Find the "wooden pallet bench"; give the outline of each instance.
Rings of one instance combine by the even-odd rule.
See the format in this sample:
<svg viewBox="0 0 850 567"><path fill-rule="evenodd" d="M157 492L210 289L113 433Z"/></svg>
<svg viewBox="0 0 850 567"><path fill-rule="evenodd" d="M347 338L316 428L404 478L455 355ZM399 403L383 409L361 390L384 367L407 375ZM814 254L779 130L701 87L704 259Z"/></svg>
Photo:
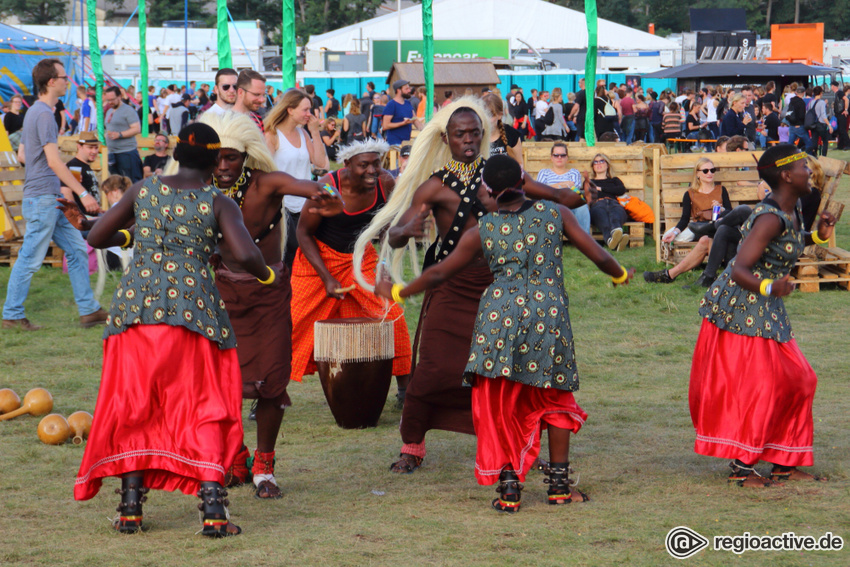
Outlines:
<svg viewBox="0 0 850 567"><path fill-rule="evenodd" d="M628 146L621 142L599 143L592 148L583 143L568 142L568 167L578 169L581 173L591 171L590 162L597 153L604 153L611 161L614 174L622 180L630 196L646 201L646 160L644 146ZM551 167L551 149L554 142L523 142L523 167L528 175L535 180L540 170ZM646 224L638 222L626 222L624 226L624 233L629 237L629 247L643 247L646 233ZM593 227L592 235L598 240L602 239L601 233Z"/></svg>

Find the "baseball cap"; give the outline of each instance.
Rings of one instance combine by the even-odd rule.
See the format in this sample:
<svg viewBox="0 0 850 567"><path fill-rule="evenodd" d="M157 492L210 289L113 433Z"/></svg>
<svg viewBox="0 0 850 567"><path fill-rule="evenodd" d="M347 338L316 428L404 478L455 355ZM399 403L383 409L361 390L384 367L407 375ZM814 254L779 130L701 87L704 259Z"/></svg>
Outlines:
<svg viewBox="0 0 850 567"><path fill-rule="evenodd" d="M78 144L82 144L86 145L91 144L95 144L99 145L99 141L97 137L95 132L88 131L79 133L76 141Z"/></svg>
<svg viewBox="0 0 850 567"><path fill-rule="evenodd" d="M188 101L192 99L192 98L188 93L184 93L181 98L182 98L182 101Z"/></svg>
<svg viewBox="0 0 850 567"><path fill-rule="evenodd" d="M403 157L409 157L412 149L411 145L402 145L400 149L400 156Z"/></svg>
<svg viewBox="0 0 850 567"><path fill-rule="evenodd" d="M405 85L409 84L409 81L402 79L398 79L392 84L392 88L395 90L401 89Z"/></svg>

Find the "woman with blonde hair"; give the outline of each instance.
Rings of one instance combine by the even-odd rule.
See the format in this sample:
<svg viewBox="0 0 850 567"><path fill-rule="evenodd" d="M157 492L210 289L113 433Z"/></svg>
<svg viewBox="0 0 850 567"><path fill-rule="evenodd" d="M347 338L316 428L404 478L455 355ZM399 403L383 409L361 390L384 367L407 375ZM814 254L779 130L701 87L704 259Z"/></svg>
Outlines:
<svg viewBox="0 0 850 567"><path fill-rule="evenodd" d="M513 127L503 123L504 107L501 97L493 93L488 93L482 99L490 115L490 150L489 155L506 154L513 158L522 166L523 162L522 137L521 133Z"/></svg>
<svg viewBox="0 0 850 567"><path fill-rule="evenodd" d="M598 190L598 199L590 205L590 213L593 225L602 232L604 241L611 250L623 251L628 245L628 237L623 234L623 225L628 219L628 214L617 198L623 195L628 191L620 178L614 176L611 165L610 158L604 154L598 152L591 161L591 172L588 177Z"/></svg>
<svg viewBox="0 0 850 567"><path fill-rule="evenodd" d="M682 216L676 226L664 234L661 241L668 243L675 241L692 241L695 236L691 230L687 230L689 223L714 221L726 215L729 222L733 221L733 216L724 214L732 210L731 202L726 188L715 181L716 168L710 159L705 157L698 160L695 165L691 186L683 196L682 205ZM650 283L672 283L677 276L699 266L706 259L712 246L713 238L707 235L702 235L697 239L697 244L685 258L672 268L654 272L644 272L644 279ZM732 226L739 225L745 221L749 213L749 207L736 209L735 220L740 214L740 222L734 222ZM719 211L715 212L715 207L719 207Z"/></svg>
<svg viewBox="0 0 850 567"><path fill-rule="evenodd" d="M264 134L266 143L273 156L275 168L298 179L307 180L312 179L312 166L322 169L329 169L329 161L320 132L320 121L312 112L311 98L305 93L297 89L291 89L283 95L281 101L264 118ZM284 256L286 263L290 267L298 247L295 230L305 198L288 195L283 198L287 214L287 242ZM305 126L309 131L309 138L304 130Z"/></svg>

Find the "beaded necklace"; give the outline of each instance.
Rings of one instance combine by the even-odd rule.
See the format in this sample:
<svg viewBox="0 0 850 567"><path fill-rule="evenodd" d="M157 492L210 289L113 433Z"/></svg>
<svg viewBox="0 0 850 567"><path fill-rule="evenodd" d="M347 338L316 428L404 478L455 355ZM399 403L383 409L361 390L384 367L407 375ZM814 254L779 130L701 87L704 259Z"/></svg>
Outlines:
<svg viewBox="0 0 850 567"><path fill-rule="evenodd" d="M469 185L471 179L477 171L478 167L482 164L484 160L482 156L478 156L478 158L470 163L466 163L460 162L454 159L450 160L443 169L454 174L464 185Z"/></svg>
<svg viewBox="0 0 850 567"><path fill-rule="evenodd" d="M218 184L214 175L213 178L213 183L215 187L221 190L223 194L235 200L238 205L241 209L245 196L245 189L250 185L251 179L251 169L243 167L240 177L233 186L227 189L221 189Z"/></svg>

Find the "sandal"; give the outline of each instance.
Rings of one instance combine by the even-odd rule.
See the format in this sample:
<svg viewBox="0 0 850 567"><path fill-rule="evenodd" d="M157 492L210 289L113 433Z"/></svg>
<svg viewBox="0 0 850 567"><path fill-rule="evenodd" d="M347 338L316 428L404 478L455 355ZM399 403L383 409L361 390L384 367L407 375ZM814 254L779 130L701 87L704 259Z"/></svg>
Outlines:
<svg viewBox="0 0 850 567"><path fill-rule="evenodd" d="M491 502L492 507L497 511L511 514L519 511L521 504L521 492L524 488L514 471L506 468L500 473L499 484L496 490L501 496Z"/></svg>
<svg viewBox="0 0 850 567"><path fill-rule="evenodd" d="M392 472L399 474L410 474L419 468L423 461L423 457L421 457L407 453L400 453L399 460L393 463L389 469Z"/></svg>
<svg viewBox="0 0 850 567"><path fill-rule="evenodd" d="M201 487L197 494L202 501L198 506L202 513L202 527L201 534L208 537L219 538L237 535L242 532L241 528L229 521L227 491L217 482L201 482Z"/></svg>
<svg viewBox="0 0 850 567"><path fill-rule="evenodd" d="M576 489L578 482L578 477L573 481L568 477L575 472L569 467L569 463L547 463L546 472L549 477L543 480L544 484L548 484L551 487L547 490L548 502L549 505L561 505L568 504L572 502L586 502L590 500L587 494Z"/></svg>
<svg viewBox="0 0 850 567"><path fill-rule="evenodd" d="M243 445L240 451L237 455L233 464L226 472L224 486L230 488L239 486L252 480L251 470L248 466L248 460L250 457L250 453L247 447Z"/></svg>
<svg viewBox="0 0 850 567"><path fill-rule="evenodd" d="M807 481L824 482L828 479L802 471L792 466L783 466L775 464L771 472L770 479L775 482L794 481L802 480Z"/></svg>
<svg viewBox="0 0 850 567"><path fill-rule="evenodd" d="M131 534L139 532L142 528L142 522L143 516L142 509L142 505L147 499L146 495L149 491L149 488L142 486L143 478L140 474L139 476L130 476L122 478L122 488L116 488L115 493L121 495L121 502L117 509L119 516L113 520L113 526L119 533Z"/></svg>
<svg viewBox="0 0 850 567"><path fill-rule="evenodd" d="M736 483L739 487L758 488L765 488L781 484L763 476L754 468L754 465L748 465L739 460L738 458L728 464L732 470L727 478L727 482L732 483Z"/></svg>
<svg viewBox="0 0 850 567"><path fill-rule="evenodd" d="M278 499L282 498L282 493L277 484L274 474L274 467L276 463L275 455L274 451L266 453L255 450L251 466L251 472L256 489L254 495L258 499Z"/></svg>

